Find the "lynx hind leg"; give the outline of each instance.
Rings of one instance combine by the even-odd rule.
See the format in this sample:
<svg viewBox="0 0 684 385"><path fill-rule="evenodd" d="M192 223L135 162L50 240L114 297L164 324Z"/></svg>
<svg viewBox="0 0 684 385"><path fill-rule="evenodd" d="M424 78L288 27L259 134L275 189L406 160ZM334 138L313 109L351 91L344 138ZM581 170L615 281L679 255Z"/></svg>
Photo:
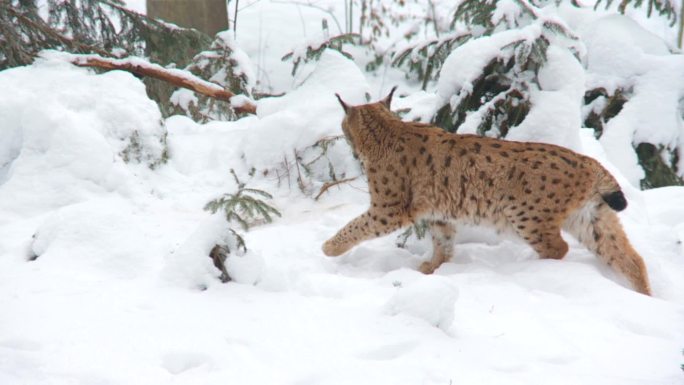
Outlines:
<svg viewBox="0 0 684 385"><path fill-rule="evenodd" d="M528 241L533 248L539 255L543 259L562 259L567 253L569 248L567 242L562 238L559 227L553 227L545 230L539 230L540 236L531 241Z"/></svg>
<svg viewBox="0 0 684 385"><path fill-rule="evenodd" d="M376 210L371 209L351 221L340 230L331 238L324 243L322 249L327 256L338 256L346 252L359 243L366 240L379 237L390 233L398 229L407 224L407 219L398 212L392 212Z"/></svg>
<svg viewBox="0 0 684 385"><path fill-rule="evenodd" d="M438 221L430 222L430 232L432 237L433 249L433 254L431 260L422 263L418 270L425 274L431 274L443 263L450 259L453 253L453 238L455 233L455 229L454 225L448 222Z"/></svg>
<svg viewBox="0 0 684 385"><path fill-rule="evenodd" d="M552 217L544 217L541 213L533 212L518 211L507 213L507 218L510 224L517 234L527 242L537 253L543 259L562 259L567 253L569 247L561 235L560 226Z"/></svg>
<svg viewBox="0 0 684 385"><path fill-rule="evenodd" d="M632 247L615 212L605 205L591 204L570 216L566 222L565 229L574 236L590 250L597 254L599 258L614 270L625 276L631 283L636 291L651 296L651 291L646 267L641 256Z"/></svg>

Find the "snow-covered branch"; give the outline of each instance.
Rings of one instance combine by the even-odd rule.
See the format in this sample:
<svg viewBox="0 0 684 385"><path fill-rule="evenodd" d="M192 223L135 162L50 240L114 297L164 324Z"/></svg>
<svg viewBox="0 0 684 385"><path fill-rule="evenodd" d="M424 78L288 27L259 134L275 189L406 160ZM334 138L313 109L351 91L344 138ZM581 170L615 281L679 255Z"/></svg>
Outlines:
<svg viewBox="0 0 684 385"><path fill-rule="evenodd" d="M247 98L242 95L237 95L230 91L225 89L219 85L207 81L198 77L187 71L176 69L169 69L137 57L130 57L122 59L107 58L96 55L62 54L66 60L78 66L93 67L109 70L121 70L133 73L137 75L152 77L215 99L227 101L236 112L254 114L256 113L256 105L252 100Z"/></svg>

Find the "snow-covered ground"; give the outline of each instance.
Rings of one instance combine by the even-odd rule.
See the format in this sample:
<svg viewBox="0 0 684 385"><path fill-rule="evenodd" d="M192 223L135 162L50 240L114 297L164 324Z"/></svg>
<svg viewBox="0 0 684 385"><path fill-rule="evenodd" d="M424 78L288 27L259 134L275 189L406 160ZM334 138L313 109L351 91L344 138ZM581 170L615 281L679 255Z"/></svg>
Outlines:
<svg viewBox="0 0 684 385"><path fill-rule="evenodd" d="M30 66L0 72L0 326L0 384L501 384L671 385L684 383L684 245L684 188L672 187L642 192L631 186L605 149L616 150L584 128L576 132L582 151L603 161L621 182L631 205L619 215L630 238L647 263L655 296L641 296L573 239L565 260L539 260L533 250L517 239L501 239L485 229L467 229L460 233L454 258L429 277L416 272L416 267L431 254L428 241L410 241L406 249L395 247L395 234L364 243L340 258L325 258L319 246L348 221L366 209L369 200L363 178L331 189L317 201L299 191L295 169L289 175L269 173L285 156L326 136L339 134L342 112L333 95L338 92L351 103L362 103L364 92L379 93L378 79L367 79L356 65L335 52L326 52L301 86L282 97L259 100L259 116L200 125L178 115L163 121L155 104L146 97L143 84L129 73L113 72L98 75L48 57ZM229 170L233 169L248 186L270 191L282 217L244 233L248 253L227 259L233 282L221 284L207 252L226 231L225 219L202 210L208 201L237 188ZM330 154L350 178L358 175L358 166L342 145ZM168 161L160 165L166 140Z"/></svg>

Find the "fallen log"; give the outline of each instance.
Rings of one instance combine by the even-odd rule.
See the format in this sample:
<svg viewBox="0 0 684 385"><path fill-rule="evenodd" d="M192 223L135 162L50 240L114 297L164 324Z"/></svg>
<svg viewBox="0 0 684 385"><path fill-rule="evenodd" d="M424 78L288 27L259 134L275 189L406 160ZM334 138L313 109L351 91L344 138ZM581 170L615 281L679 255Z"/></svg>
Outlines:
<svg viewBox="0 0 684 385"><path fill-rule="evenodd" d="M169 69L137 57L130 57L121 59L107 58L96 55L72 54L63 54L66 60L78 66L87 67L94 67L107 70L123 70L141 76L149 76L212 98L229 102L234 111L238 113L256 114L256 104L250 99L242 95L237 95L219 85L200 78L187 71L176 69Z"/></svg>

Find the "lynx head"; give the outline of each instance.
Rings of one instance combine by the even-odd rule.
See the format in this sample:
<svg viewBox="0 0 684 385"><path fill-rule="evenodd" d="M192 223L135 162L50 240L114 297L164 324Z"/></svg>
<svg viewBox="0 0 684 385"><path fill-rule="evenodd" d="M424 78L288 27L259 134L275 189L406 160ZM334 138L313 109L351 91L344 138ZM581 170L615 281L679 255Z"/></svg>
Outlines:
<svg viewBox="0 0 684 385"><path fill-rule="evenodd" d="M344 134L353 151L355 157L357 157L357 142L361 140L367 123L365 120L374 113L391 114L390 109L392 97L397 88L395 85L386 97L379 101L374 103L370 103L356 106L352 106L343 101L339 94L335 94L345 113L341 126Z"/></svg>

